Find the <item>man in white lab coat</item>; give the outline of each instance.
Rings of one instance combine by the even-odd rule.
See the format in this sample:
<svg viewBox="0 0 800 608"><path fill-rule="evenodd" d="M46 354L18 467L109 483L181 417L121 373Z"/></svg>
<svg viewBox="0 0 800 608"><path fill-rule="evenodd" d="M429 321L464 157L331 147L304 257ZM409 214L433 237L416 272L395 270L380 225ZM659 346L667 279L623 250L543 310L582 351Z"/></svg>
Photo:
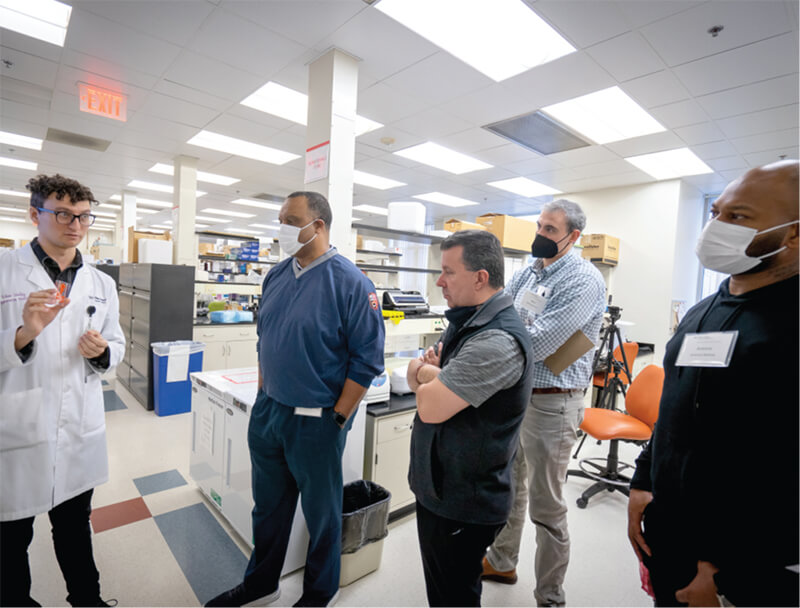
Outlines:
<svg viewBox="0 0 800 608"><path fill-rule="evenodd" d="M89 517L93 488L109 479L101 375L122 360L125 342L119 323L118 296L113 279L84 262L77 248L94 219L90 209L95 197L88 188L66 177L40 175L27 183L31 194L30 218L38 229L38 237L23 247L0 255L0 605L39 606L30 595L31 579L27 551L33 535L34 516L47 512L52 525L55 553L67 585L67 600L74 606L106 605L100 597L99 576L93 558Z"/></svg>

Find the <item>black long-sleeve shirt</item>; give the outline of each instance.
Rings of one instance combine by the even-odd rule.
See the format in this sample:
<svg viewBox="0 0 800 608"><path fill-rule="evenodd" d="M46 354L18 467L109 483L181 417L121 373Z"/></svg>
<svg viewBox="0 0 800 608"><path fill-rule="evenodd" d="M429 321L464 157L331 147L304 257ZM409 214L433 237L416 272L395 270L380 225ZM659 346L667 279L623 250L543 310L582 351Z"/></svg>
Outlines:
<svg viewBox="0 0 800 608"><path fill-rule="evenodd" d="M800 472L798 468L798 369L798 276L740 295L730 295L727 279L715 294L696 305L686 315L666 349L664 386L653 438L640 455L631 488L651 491L660 513L669 513L669 526L678 547L682 546L692 559L709 561L721 570L715 578L721 591L736 605L780 605L780 598L770 601L770 580L785 576L784 567L798 563ZM676 367L675 362L685 335L689 333L739 330L729 367L725 368Z"/></svg>

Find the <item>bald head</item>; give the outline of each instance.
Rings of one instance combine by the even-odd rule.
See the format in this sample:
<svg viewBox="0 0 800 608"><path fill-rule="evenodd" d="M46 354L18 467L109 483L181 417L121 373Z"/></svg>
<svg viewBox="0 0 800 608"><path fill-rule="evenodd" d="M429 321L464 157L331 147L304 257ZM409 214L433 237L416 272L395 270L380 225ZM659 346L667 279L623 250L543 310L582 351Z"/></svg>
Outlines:
<svg viewBox="0 0 800 608"><path fill-rule="evenodd" d="M798 219L800 176L800 162L796 160L784 160L752 169L729 185L725 190L720 198L727 195L746 200L750 204L760 207L762 211L773 217L781 223Z"/></svg>

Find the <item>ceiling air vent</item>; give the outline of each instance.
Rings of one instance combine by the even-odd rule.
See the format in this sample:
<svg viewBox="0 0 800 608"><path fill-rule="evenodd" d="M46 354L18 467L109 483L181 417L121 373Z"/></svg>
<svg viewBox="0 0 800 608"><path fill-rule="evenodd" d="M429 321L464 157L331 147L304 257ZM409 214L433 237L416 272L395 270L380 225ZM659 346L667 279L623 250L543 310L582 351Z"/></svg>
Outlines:
<svg viewBox="0 0 800 608"><path fill-rule="evenodd" d="M255 199L278 203L283 203L286 198L281 196L265 193L257 193L249 198Z"/></svg>
<svg viewBox="0 0 800 608"><path fill-rule="evenodd" d="M111 141L96 138L52 128L48 128L47 134L45 138L46 141L84 148L96 151L103 152L109 147Z"/></svg>
<svg viewBox="0 0 800 608"><path fill-rule="evenodd" d="M591 145L589 142L577 136L562 125L539 111L487 125L482 127L490 131L539 154L548 155Z"/></svg>

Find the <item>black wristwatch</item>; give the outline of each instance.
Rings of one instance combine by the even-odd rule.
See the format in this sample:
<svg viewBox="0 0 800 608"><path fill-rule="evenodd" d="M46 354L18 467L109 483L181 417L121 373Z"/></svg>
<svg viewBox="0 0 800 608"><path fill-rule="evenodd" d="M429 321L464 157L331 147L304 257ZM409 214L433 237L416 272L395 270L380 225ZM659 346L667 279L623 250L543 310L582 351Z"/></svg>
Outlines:
<svg viewBox="0 0 800 608"><path fill-rule="evenodd" d="M342 428L343 428L347 421L347 417L343 414L342 413L335 410L333 410L333 414L335 422Z"/></svg>

